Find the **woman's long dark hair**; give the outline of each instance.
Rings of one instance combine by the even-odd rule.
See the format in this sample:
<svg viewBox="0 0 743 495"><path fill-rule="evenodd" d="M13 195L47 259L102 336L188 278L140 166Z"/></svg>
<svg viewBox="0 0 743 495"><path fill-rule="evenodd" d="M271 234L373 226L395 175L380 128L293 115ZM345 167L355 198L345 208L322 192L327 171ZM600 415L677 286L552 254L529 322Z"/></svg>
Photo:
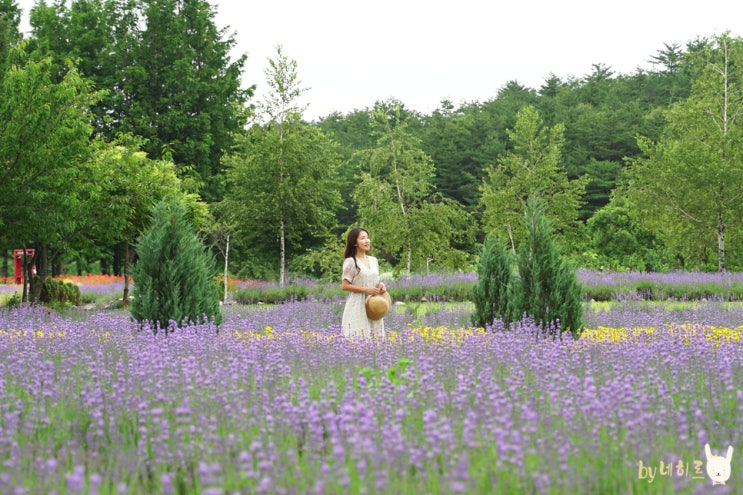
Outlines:
<svg viewBox="0 0 743 495"><path fill-rule="evenodd" d="M356 260L357 248L357 244L358 238L363 231L368 235L369 234L367 230L359 227L357 227L350 230L347 236L346 246L344 255L344 259L351 257L354 261L355 266L358 272L360 271L360 267L358 265Z"/></svg>

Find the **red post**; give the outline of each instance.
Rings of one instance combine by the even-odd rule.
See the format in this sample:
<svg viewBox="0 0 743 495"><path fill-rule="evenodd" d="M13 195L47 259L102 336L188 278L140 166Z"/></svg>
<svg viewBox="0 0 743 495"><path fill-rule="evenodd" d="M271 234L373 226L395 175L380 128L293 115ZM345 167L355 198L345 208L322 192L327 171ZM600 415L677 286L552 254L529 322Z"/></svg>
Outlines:
<svg viewBox="0 0 743 495"><path fill-rule="evenodd" d="M31 248L26 249L14 249L14 276L16 284L21 284L23 279L24 251L27 258L33 257L35 254L35 249ZM33 266L31 271L35 273L35 266Z"/></svg>

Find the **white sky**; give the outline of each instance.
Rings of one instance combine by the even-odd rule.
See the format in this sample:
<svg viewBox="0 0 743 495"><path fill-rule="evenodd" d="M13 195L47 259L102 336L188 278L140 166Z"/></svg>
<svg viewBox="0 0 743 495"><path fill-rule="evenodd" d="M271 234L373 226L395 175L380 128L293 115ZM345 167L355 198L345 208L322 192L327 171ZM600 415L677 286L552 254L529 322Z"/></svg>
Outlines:
<svg viewBox="0 0 743 495"><path fill-rule="evenodd" d="M743 36L743 3L739 0L707 0L703 2L682 2L678 0L626 0L617 3L598 0L379 0L362 2L353 0L280 0L276 1L212 0L217 6L216 24L236 33L237 52L249 55L243 78L245 85L257 84L256 101L262 99L268 58L276 55L276 46L282 44L286 56L296 60L302 85L309 88L304 98L308 106L304 117L313 120L335 111L344 113L373 106L375 101L396 98L409 108L430 114L445 97L455 103L492 100L507 82L513 80L537 90L551 73L563 79L591 74L593 63L608 66L617 74L630 74L639 67L650 68L648 61L668 44L684 47L687 41L730 31L733 36ZM20 7L26 14L35 0L19 0Z"/></svg>

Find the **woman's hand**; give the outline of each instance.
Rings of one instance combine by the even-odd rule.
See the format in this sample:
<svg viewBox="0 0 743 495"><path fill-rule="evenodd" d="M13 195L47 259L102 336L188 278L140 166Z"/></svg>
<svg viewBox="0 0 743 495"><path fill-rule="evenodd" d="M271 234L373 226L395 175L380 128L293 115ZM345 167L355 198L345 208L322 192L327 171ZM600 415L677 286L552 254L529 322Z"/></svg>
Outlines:
<svg viewBox="0 0 743 495"><path fill-rule="evenodd" d="M383 294L386 292L386 288L384 284L380 282L377 287L373 288L372 287L368 293L371 295L378 295Z"/></svg>

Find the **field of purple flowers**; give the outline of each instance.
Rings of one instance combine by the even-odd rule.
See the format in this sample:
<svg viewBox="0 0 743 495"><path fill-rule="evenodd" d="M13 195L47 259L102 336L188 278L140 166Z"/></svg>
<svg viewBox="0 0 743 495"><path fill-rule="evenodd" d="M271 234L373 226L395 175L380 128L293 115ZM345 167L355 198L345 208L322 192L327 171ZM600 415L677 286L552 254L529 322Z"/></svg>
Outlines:
<svg viewBox="0 0 743 495"><path fill-rule="evenodd" d="M527 321L512 331L470 328L468 304L398 305L386 319L387 339L351 342L340 336L341 298L328 303L307 301L268 306L226 306L221 327L193 326L168 335L139 332L125 311L73 311L62 314L39 308L0 309L0 492L10 494L344 494L681 493L738 493L742 488L743 355L740 339L743 305L719 302L654 305L639 301L587 306L585 335L579 341L539 339ZM734 446L731 475L725 486L713 486L705 470L705 442L717 453Z"/></svg>

